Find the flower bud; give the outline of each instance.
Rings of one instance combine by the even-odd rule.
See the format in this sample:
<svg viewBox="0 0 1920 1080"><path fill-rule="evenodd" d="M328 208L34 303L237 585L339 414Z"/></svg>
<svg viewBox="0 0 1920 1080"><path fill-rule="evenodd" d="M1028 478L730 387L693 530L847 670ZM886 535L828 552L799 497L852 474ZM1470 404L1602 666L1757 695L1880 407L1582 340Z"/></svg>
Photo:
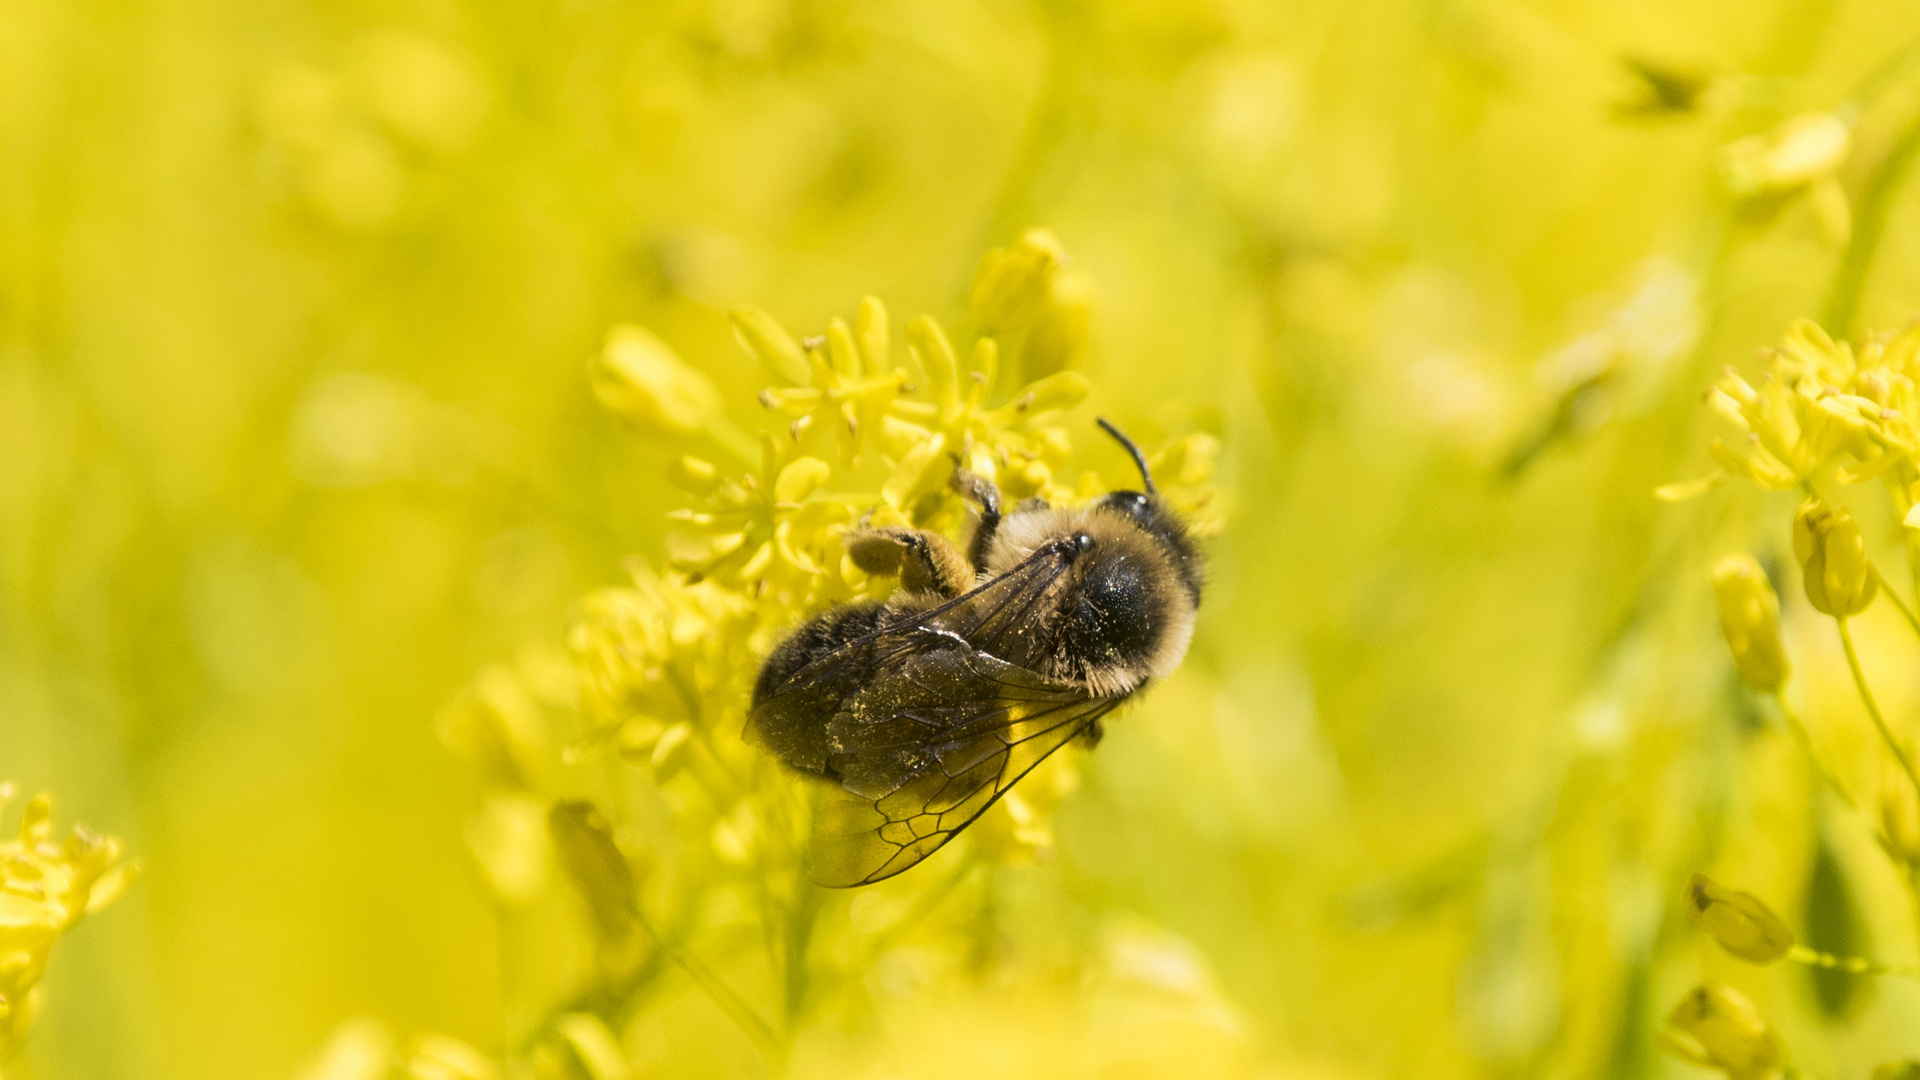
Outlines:
<svg viewBox="0 0 1920 1080"><path fill-rule="evenodd" d="M1084 356L1089 338L1095 294L1091 279L1070 268L1068 255L1053 236L1044 230L1031 230L1012 248L991 250L978 264L970 296L973 311L983 330L992 335L1026 335L1020 356L1022 373L1031 378L1072 368Z"/></svg>
<svg viewBox="0 0 1920 1080"><path fill-rule="evenodd" d="M1805 501L1796 513L1793 525L1793 547L1802 568L1807 599L1817 611L1839 618L1859 614L1869 606L1877 593L1877 577L1866 555L1860 529L1846 510L1833 508L1818 498Z"/></svg>
<svg viewBox="0 0 1920 1080"><path fill-rule="evenodd" d="M1741 678L1756 691L1770 694L1778 691L1790 670L1781 639L1777 595L1763 570L1751 556L1740 554L1725 556L1714 565L1710 574L1720 608L1722 630Z"/></svg>
<svg viewBox="0 0 1920 1080"><path fill-rule="evenodd" d="M1688 915L1730 954L1753 963L1766 964L1781 958L1793 946L1794 936L1783 920L1762 901L1751 893L1726 888L1697 872L1690 877L1685 889L1684 900Z"/></svg>
<svg viewBox="0 0 1920 1080"><path fill-rule="evenodd" d="M1012 248L990 250L978 265L971 289L971 306L983 329L991 333L1023 330L1032 325L1052 303L1054 278L1067 261L1067 255L1057 240L1048 231L1035 229L1026 232Z"/></svg>
<svg viewBox="0 0 1920 1080"><path fill-rule="evenodd" d="M616 844L606 817L590 802L577 800L556 802L550 811L548 823L557 862L587 901L600 928L611 937L623 937L633 921L636 901L634 870Z"/></svg>
<svg viewBox="0 0 1920 1080"><path fill-rule="evenodd" d="M694 434L720 415L721 401L717 389L705 375L685 363L658 337L634 325L618 325L610 331L605 349L588 366L594 393L604 407L643 427L675 435Z"/></svg>
<svg viewBox="0 0 1920 1080"><path fill-rule="evenodd" d="M1783 1064L1783 1053L1753 1002L1738 991L1722 984L1709 983L1699 986L1682 999L1667 1019L1659 1040L1664 1048L1684 1060L1726 1073L1730 1080L1762 1080L1773 1075Z"/></svg>

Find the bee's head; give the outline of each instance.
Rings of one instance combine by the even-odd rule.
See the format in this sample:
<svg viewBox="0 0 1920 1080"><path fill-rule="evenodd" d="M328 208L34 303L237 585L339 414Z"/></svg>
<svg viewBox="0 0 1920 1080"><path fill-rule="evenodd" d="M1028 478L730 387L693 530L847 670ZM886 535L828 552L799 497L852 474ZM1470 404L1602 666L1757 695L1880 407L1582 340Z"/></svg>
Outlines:
<svg viewBox="0 0 1920 1080"><path fill-rule="evenodd" d="M1198 604L1201 581L1199 560L1182 518L1157 492L1145 457L1135 443L1104 418L1098 418L1096 423L1121 445L1133 459L1141 475L1145 491L1117 490L1104 495L1093 504L1096 510L1121 515L1131 520L1151 538L1163 545L1193 603Z"/></svg>

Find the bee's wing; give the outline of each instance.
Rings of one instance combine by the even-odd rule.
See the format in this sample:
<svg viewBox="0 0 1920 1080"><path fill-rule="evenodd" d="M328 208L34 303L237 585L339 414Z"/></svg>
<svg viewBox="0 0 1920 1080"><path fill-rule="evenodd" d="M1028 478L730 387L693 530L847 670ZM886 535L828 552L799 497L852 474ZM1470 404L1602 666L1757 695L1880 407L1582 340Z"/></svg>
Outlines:
<svg viewBox="0 0 1920 1080"><path fill-rule="evenodd" d="M863 701L829 721L829 740L837 749L830 757L843 782L825 792L817 805L811 850L812 878L823 886L848 887L880 881L915 865L964 829L1030 770L1120 703L1121 697L1092 698L1079 688L1058 686L982 652L957 648L911 656L897 673L882 677L868 690L882 706L868 712ZM937 700L926 692L939 687Z"/></svg>
<svg viewBox="0 0 1920 1080"><path fill-rule="evenodd" d="M919 862L971 822L1035 765L1118 704L1119 698L1092 698L1082 688L1058 684L996 657L995 648L1023 632L1030 613L1065 568L1070 556L1061 545L1048 545L1011 570L958 599L851 641L799 670L755 708L750 725L758 739L791 764L839 776L841 784L824 794L817 813L812 854L814 880L822 885L844 887L877 882Z"/></svg>

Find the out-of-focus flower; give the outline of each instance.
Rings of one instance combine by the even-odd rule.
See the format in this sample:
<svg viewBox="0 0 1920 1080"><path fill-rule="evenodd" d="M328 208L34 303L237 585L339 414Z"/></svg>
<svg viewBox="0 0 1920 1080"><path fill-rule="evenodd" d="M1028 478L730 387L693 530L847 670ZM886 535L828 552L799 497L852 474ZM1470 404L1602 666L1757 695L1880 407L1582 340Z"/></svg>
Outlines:
<svg viewBox="0 0 1920 1080"><path fill-rule="evenodd" d="M1763 569L1750 555L1737 554L1724 557L1712 567L1711 577L1719 604L1723 632L1739 675L1752 688L1763 693L1776 693L1790 672L1780 632L1778 598Z"/></svg>
<svg viewBox="0 0 1920 1080"><path fill-rule="evenodd" d="M488 796L466 830L467 843L497 897L510 907L528 904L542 892L550 875L552 855L548 837L546 808L539 800L520 794L497 794Z"/></svg>
<svg viewBox="0 0 1920 1080"><path fill-rule="evenodd" d="M1877 592L1878 578L1865 553L1864 542L1857 524L1846 510L1833 508L1820 499L1808 499L1795 514L1792 531L1794 552L1802 568L1807 599L1817 611L1842 618L1861 613L1870 605Z"/></svg>
<svg viewBox="0 0 1920 1080"><path fill-rule="evenodd" d="M41 793L26 804L16 839L0 844L0 1062L13 1054L24 1040L40 1005L38 986L56 942L88 914L100 910L124 892L136 871L134 865L120 863L120 841L75 826L64 841L54 841L50 797ZM0 784L0 809L4 809L15 792L11 784Z"/></svg>
<svg viewBox="0 0 1920 1080"><path fill-rule="evenodd" d="M594 393L604 407L641 427L671 435L696 435L721 415L719 392L705 375L685 363L665 342L646 330L633 325L619 325L610 331L604 348L588 366Z"/></svg>
<svg viewBox="0 0 1920 1080"><path fill-rule="evenodd" d="M463 1041L431 1032L417 1033L400 1046L382 1022L362 1016L341 1023L307 1065L297 1075L297 1080L497 1080L503 1074L498 1064Z"/></svg>
<svg viewBox="0 0 1920 1080"><path fill-rule="evenodd" d="M556 1025L559 1035L590 1080L629 1080L633 1071L623 1054L617 1040L599 1017L584 1013L570 1013L560 1018Z"/></svg>
<svg viewBox="0 0 1920 1080"><path fill-rule="evenodd" d="M1906 770L1892 756L1883 758L1880 786L1879 813L1883 834L1887 845L1894 855L1911 865L1920 866L1920 798ZM1904 746L1901 753L1912 755L1911 746Z"/></svg>
<svg viewBox="0 0 1920 1080"><path fill-rule="evenodd" d="M399 1076L405 1080L497 1080L502 1074L498 1065L467 1043L448 1036L422 1031L411 1038L399 1056Z"/></svg>
<svg viewBox="0 0 1920 1080"><path fill-rule="evenodd" d="M1793 946L1794 936L1783 920L1757 897L1750 893L1721 886L1697 871L1689 879L1683 896L1688 915L1730 954L1763 965L1779 959Z"/></svg>
<svg viewBox="0 0 1920 1080"><path fill-rule="evenodd" d="M1726 984L1706 983L1687 994L1668 1017L1659 1038L1664 1049L1689 1062L1725 1073L1732 1080L1764 1080L1777 1074L1785 1060L1782 1049L1752 1000Z"/></svg>
<svg viewBox="0 0 1920 1080"><path fill-rule="evenodd" d="M313 1058L297 1075L297 1080L387 1080L391 1072L395 1053L394 1040L383 1024L374 1019L362 1017L348 1020L337 1026Z"/></svg>
<svg viewBox="0 0 1920 1080"><path fill-rule="evenodd" d="M633 923L636 883L633 868L614 840L612 828L603 814L588 801L570 800L555 803L548 818L557 861L588 903L601 928L611 937L622 937Z"/></svg>
<svg viewBox="0 0 1920 1080"><path fill-rule="evenodd" d="M1851 145L1851 126L1833 114L1815 112L1792 117L1766 133L1743 138L1724 147L1722 154L1722 173L1728 189L1741 197L1763 192L1791 190L1834 173L1845 160Z"/></svg>
<svg viewBox="0 0 1920 1080"><path fill-rule="evenodd" d="M1909 1060L1884 1064L1875 1068L1869 1080L1920 1080L1920 1060Z"/></svg>
<svg viewBox="0 0 1920 1080"><path fill-rule="evenodd" d="M1729 191L1737 197L1784 196L1807 190L1825 238L1836 246L1844 244L1851 230L1851 214L1836 174L1850 152L1852 132L1849 123L1832 114L1815 112L1790 118L1768 132L1738 140L1722 148L1721 175Z"/></svg>
<svg viewBox="0 0 1920 1080"><path fill-rule="evenodd" d="M487 108L487 93L469 66L442 45L427 38L395 30L383 30L368 35L357 44L351 72L354 87L368 110L398 134L421 147L442 151L457 150L468 144Z"/></svg>
<svg viewBox="0 0 1920 1080"><path fill-rule="evenodd" d="M991 250L978 264L971 289L972 311L985 333L1018 345L1017 370L1029 379L1074 367L1086 353L1095 294L1090 277L1071 268L1071 259L1050 232L1036 229L1025 233L1012 248Z"/></svg>

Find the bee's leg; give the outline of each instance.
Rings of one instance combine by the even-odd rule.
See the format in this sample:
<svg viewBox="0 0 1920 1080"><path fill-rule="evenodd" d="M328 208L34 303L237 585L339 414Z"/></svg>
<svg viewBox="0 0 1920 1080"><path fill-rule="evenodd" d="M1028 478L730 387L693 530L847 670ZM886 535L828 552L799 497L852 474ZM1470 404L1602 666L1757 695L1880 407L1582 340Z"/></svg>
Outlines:
<svg viewBox="0 0 1920 1080"><path fill-rule="evenodd" d="M975 531L969 544L969 558L975 573L987 572L992 547L1002 516L1000 492L991 481L963 469L957 469L952 482L955 489L979 505L979 515Z"/></svg>
<svg viewBox="0 0 1920 1080"><path fill-rule="evenodd" d="M910 592L931 592L949 599L958 597L970 589L974 582L974 573L956 546L944 536L937 533L901 527L860 528L848 534L847 546L855 564L871 575L895 574L900 575L902 587Z"/></svg>

